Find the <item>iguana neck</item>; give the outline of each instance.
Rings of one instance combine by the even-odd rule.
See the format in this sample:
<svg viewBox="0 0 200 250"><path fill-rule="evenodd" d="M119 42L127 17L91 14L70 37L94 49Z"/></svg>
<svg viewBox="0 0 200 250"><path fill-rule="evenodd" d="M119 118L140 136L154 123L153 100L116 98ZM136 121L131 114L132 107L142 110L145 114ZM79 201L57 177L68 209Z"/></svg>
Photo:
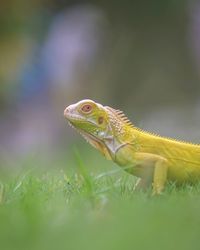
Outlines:
<svg viewBox="0 0 200 250"><path fill-rule="evenodd" d="M109 123L107 129L105 132L103 141L105 146L109 152L110 155L112 159L114 159L118 150L122 147L128 144L131 145L136 145L137 141L137 135L138 131L134 129L134 127L130 122L124 115L123 118L120 112L120 114L116 113L117 111L108 107L105 107L108 109L109 117Z"/></svg>

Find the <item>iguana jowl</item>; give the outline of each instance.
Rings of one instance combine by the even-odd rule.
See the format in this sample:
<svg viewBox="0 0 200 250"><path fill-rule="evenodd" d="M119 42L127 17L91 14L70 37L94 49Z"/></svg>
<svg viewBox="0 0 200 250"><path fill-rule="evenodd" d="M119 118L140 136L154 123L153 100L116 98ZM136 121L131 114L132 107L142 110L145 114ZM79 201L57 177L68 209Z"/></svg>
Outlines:
<svg viewBox="0 0 200 250"><path fill-rule="evenodd" d="M64 115L72 126L77 129L84 138L107 158L112 160L119 165L123 167L130 173L140 178L139 179L136 185L136 189L145 189L152 185L153 185L153 194L160 194L163 190L167 180L173 181L177 184L181 184L187 182L194 183L200 180L200 146L193 144L159 136L142 130L135 127L121 111L107 106L104 106L91 100L83 100L69 106L64 110Z"/></svg>

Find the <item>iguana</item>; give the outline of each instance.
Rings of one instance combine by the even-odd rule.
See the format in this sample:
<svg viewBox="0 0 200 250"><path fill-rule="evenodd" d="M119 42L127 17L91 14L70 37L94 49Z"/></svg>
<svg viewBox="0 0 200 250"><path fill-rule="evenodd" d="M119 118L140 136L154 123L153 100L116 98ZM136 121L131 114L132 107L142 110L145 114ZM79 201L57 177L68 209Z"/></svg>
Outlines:
<svg viewBox="0 0 200 250"><path fill-rule="evenodd" d="M77 102L67 107L64 111L64 115L72 127L76 128L85 139L108 159L112 160L119 165L123 167L127 171L135 176L139 177L135 187L137 189L146 189L152 185L153 189L153 194L161 194L167 181L172 181L177 184L190 183L194 183L200 180L200 145L184 142L169 138L159 136L142 130L134 126L124 114L122 111L105 106L88 99Z"/></svg>

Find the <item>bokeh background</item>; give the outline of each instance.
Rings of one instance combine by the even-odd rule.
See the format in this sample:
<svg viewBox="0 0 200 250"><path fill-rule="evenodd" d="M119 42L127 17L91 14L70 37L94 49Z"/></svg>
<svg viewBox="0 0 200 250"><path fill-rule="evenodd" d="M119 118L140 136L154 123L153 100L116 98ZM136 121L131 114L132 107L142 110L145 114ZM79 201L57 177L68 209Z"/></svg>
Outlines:
<svg viewBox="0 0 200 250"><path fill-rule="evenodd" d="M89 98L106 105L118 108L124 111L136 126L164 135L200 143L200 2L187 0L149 1L138 1L126 0L122 1L106 0L81 1L71 0L1 0L0 7L0 153L1 160L0 165L1 169L17 168L21 159L30 157L36 161L50 162L54 159L60 160L54 156L67 153L71 150L72 146L82 140L67 124L63 116L63 111L66 106L82 99ZM90 146L83 145L83 149L92 152Z"/></svg>

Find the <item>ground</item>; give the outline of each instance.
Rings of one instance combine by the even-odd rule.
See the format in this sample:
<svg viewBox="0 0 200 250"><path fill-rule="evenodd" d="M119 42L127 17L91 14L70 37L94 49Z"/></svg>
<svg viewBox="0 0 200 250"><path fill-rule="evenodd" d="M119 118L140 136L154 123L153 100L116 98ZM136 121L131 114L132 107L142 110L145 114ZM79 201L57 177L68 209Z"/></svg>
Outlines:
<svg viewBox="0 0 200 250"><path fill-rule="evenodd" d="M200 185L192 186L185 186L177 188L173 184L169 184L163 195L154 198L150 194L150 190L146 193L132 191L136 179L125 173L114 164L110 168L105 168L105 164L113 164L102 159L100 155L91 155L91 150L88 155L83 157L82 153L75 151L75 158L67 162L63 161L63 168L36 170L33 163L17 175L13 173L12 177L2 179L0 187L0 241L2 250L45 249L63 249L72 250L85 249L90 250L107 249L111 250L132 249L182 249L199 249L200 243L199 233L200 229ZM70 164L74 165L73 169L67 168ZM84 162L86 157L88 162Z"/></svg>

